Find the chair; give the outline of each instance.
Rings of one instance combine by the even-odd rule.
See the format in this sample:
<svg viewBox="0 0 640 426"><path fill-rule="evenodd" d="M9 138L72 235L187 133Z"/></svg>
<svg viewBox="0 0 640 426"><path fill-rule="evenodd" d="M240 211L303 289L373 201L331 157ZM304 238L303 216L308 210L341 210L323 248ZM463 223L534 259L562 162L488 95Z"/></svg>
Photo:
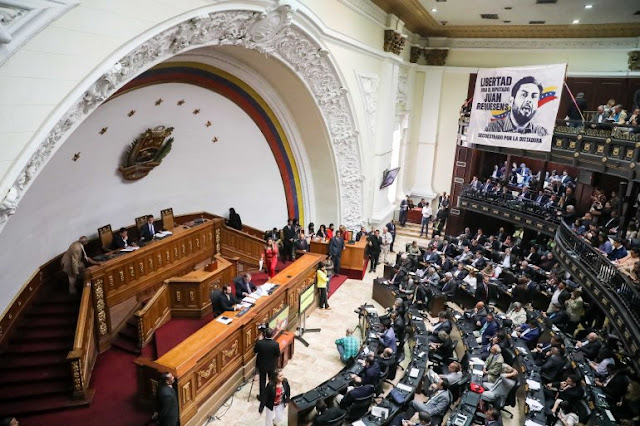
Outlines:
<svg viewBox="0 0 640 426"><path fill-rule="evenodd" d="M326 423L326 426L337 426L342 425L347 416L347 413L345 412L340 416Z"/></svg>
<svg viewBox="0 0 640 426"><path fill-rule="evenodd" d="M142 216L135 218L135 222L136 228L138 231L147 221L147 215L143 215L145 216Z"/></svg>
<svg viewBox="0 0 640 426"><path fill-rule="evenodd" d="M352 420L359 419L365 415L369 410L372 401L376 394L374 393L366 397L355 399L349 408L344 420Z"/></svg>
<svg viewBox="0 0 640 426"><path fill-rule="evenodd" d="M173 229L175 227L174 216L172 208L169 208L161 210L161 215L162 225L163 229L168 231Z"/></svg>
<svg viewBox="0 0 640 426"><path fill-rule="evenodd" d="M471 380L471 373L467 372L468 373L463 374L462 378L457 382L450 384L449 389L452 395L452 403L456 402L460 398L463 389L466 389Z"/></svg>
<svg viewBox="0 0 640 426"><path fill-rule="evenodd" d="M213 317L215 318L224 312L221 307L219 303L219 297L222 293L222 291L218 289L217 289L210 292L210 300L211 298Z"/></svg>
<svg viewBox="0 0 640 426"><path fill-rule="evenodd" d="M392 380L394 380L396 376L398 367L404 371L404 367L403 367L399 364L402 363L406 357L405 352L403 351L399 351L395 361L392 365L389 370L388 376L384 381L389 384L393 386Z"/></svg>
<svg viewBox="0 0 640 426"><path fill-rule="evenodd" d="M456 352L456 348L459 341L455 339L452 343L452 347L450 353L446 356L441 355L434 352L429 352L429 358L434 364L441 365L447 365L454 361L457 361L457 356L455 356Z"/></svg>
<svg viewBox="0 0 640 426"><path fill-rule="evenodd" d="M105 251L110 251L112 247L113 239L113 232L110 224L108 224L99 228L98 229L98 234L101 244L101 248Z"/></svg>
<svg viewBox="0 0 640 426"><path fill-rule="evenodd" d="M501 352L505 363L511 366L513 365L514 361L516 358L515 354L512 349L508 348L503 348Z"/></svg>
<svg viewBox="0 0 640 426"><path fill-rule="evenodd" d="M495 402L494 407L508 414L510 418L513 418L513 413L512 413L504 408L506 406L515 407L516 403L516 394L523 382L523 377L519 374L516 378L516 382L513 387L505 397Z"/></svg>
<svg viewBox="0 0 640 426"><path fill-rule="evenodd" d="M381 368L379 379L375 386L375 394L376 396L381 394L382 392L382 386L387 379L388 378L390 369L389 366L384 364L380 364Z"/></svg>
<svg viewBox="0 0 640 426"><path fill-rule="evenodd" d="M578 416L581 424L587 424L590 418L592 413L585 399L580 399L573 403L573 410Z"/></svg>

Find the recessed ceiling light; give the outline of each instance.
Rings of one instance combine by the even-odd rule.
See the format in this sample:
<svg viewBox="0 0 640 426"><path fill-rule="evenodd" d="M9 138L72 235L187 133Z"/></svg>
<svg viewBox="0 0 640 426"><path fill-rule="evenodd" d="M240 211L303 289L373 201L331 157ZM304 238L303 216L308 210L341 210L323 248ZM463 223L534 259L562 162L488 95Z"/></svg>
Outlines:
<svg viewBox="0 0 640 426"><path fill-rule="evenodd" d="M585 5L585 9L592 9L593 5L590 4L586 4L588 5Z"/></svg>
<svg viewBox="0 0 640 426"><path fill-rule="evenodd" d="M510 7L504 7L505 10L511 10L514 8Z"/></svg>
<svg viewBox="0 0 640 426"><path fill-rule="evenodd" d="M511 23L511 20L504 20L503 23Z"/></svg>
<svg viewBox="0 0 640 426"><path fill-rule="evenodd" d="M574 24L578 24L580 21L579 19L575 19L571 22Z"/></svg>
<svg viewBox="0 0 640 426"><path fill-rule="evenodd" d="M432 8L431 11L432 12L437 12L437 9L436 8Z"/></svg>

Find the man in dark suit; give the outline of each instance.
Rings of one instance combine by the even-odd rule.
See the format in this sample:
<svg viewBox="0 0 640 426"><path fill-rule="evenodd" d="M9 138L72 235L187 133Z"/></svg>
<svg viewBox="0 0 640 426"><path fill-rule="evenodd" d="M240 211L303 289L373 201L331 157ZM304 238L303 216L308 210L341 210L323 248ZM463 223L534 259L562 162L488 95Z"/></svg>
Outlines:
<svg viewBox="0 0 640 426"><path fill-rule="evenodd" d="M239 276L234 279L235 290L236 298L241 299L256 291L256 287L251 281L251 275L247 273Z"/></svg>
<svg viewBox="0 0 640 426"><path fill-rule="evenodd" d="M348 411L348 410L355 400L365 398L374 394L375 388L373 384L365 383L361 377L356 376L352 378L352 386L350 386L344 396L340 395L336 395L336 401L341 409ZM379 367L378 369L378 376L379 374Z"/></svg>
<svg viewBox="0 0 640 426"><path fill-rule="evenodd" d="M267 328L263 331L262 338L257 341L254 347L254 351L257 355L256 360L256 367L259 373L259 392L258 399L262 402L261 398L266 388L266 380L268 375L270 381L274 381L277 364L280 354L279 344L273 340L273 331L269 328Z"/></svg>
<svg viewBox="0 0 640 426"><path fill-rule="evenodd" d="M479 300L487 303L489 302L490 290L489 277L483 274L482 278L482 282L478 282L476 287L475 296L476 300Z"/></svg>
<svg viewBox="0 0 640 426"><path fill-rule="evenodd" d="M429 341L433 342L442 343L439 339L438 334L441 330L448 334L451 333L452 327L451 321L448 319L448 315L446 311L442 311L438 313L438 321L433 327L430 334Z"/></svg>
<svg viewBox="0 0 640 426"><path fill-rule="evenodd" d="M340 262L342 253L345 248L344 244L344 240L342 238L340 229L335 234L331 239L329 243L329 254L334 265L334 272L337 276L340 272Z"/></svg>
<svg viewBox="0 0 640 426"><path fill-rule="evenodd" d="M576 344L576 348L583 352L584 356L591 360L595 360L602 347L602 344L598 338L597 334L594 332L592 332L587 335L586 339L582 341L578 341Z"/></svg>
<svg viewBox="0 0 640 426"><path fill-rule="evenodd" d="M337 419L341 418L345 413L345 411L338 407L334 407L328 408L326 403L322 400L316 404L316 416L313 422L313 426L326 426L331 424Z"/></svg>
<svg viewBox="0 0 640 426"><path fill-rule="evenodd" d="M367 356L364 361L364 368L359 375L362 379L363 384L369 384L375 386L377 385L380 379L380 366L376 360L374 354L370 352Z"/></svg>
<svg viewBox="0 0 640 426"><path fill-rule="evenodd" d="M441 287L441 291L447 296L451 297L455 295L458 285L457 282L453 278L452 272L446 272L444 278L440 281Z"/></svg>
<svg viewBox="0 0 640 426"><path fill-rule="evenodd" d="M147 215L147 221L139 230L139 234L141 238L145 241L149 241L153 240L154 236L159 230L154 224L154 219L153 215Z"/></svg>
<svg viewBox="0 0 640 426"><path fill-rule="evenodd" d="M475 257L471 263L471 266L475 267L475 268L480 270L483 269L486 265L486 261L483 256L481 251L479 250L475 252Z"/></svg>
<svg viewBox="0 0 640 426"><path fill-rule="evenodd" d="M396 226L393 220L390 221L390 222L386 224L387 229L390 234L391 232L392 237L392 241L390 247L390 252L394 252L393 245L395 241L396 235Z"/></svg>
<svg viewBox="0 0 640 426"><path fill-rule="evenodd" d="M489 408L485 414L486 416L486 426L503 426L503 423L501 417L500 410L496 408Z"/></svg>
<svg viewBox="0 0 640 426"><path fill-rule="evenodd" d="M174 376L171 373L167 372L160 375L160 382L157 391L155 404L155 408L153 416L158 426L178 426L179 424L178 398L175 390L172 386L175 380Z"/></svg>
<svg viewBox="0 0 640 426"><path fill-rule="evenodd" d="M482 326L480 330L480 341L481 345L487 345L492 337L494 336L500 327L497 321L494 316L493 312L488 312L482 323Z"/></svg>
<svg viewBox="0 0 640 426"><path fill-rule="evenodd" d="M275 242L276 242L280 240L280 233L275 227L270 231L266 231L265 234L264 240L266 241L270 238Z"/></svg>
<svg viewBox="0 0 640 426"><path fill-rule="evenodd" d="M453 276L454 279L457 280L461 281L462 280L468 275L468 271L464 268L464 264L460 261L457 265L457 269L456 269L452 272Z"/></svg>
<svg viewBox="0 0 640 426"><path fill-rule="evenodd" d="M218 297L218 305L221 311L221 312L232 311L238 310L237 309L238 300L234 296L231 291L231 285L223 285L222 291Z"/></svg>
<svg viewBox="0 0 640 426"><path fill-rule="evenodd" d="M560 349L557 347L551 347L549 351L551 354L546 361L541 367L541 377L545 383L550 382L556 381L559 377L564 367L564 361L560 353Z"/></svg>
<svg viewBox="0 0 640 426"><path fill-rule="evenodd" d="M117 234L116 233L113 238L112 249L123 249L129 246L134 246L135 244L129 238L127 229L123 227L119 230Z"/></svg>
<svg viewBox="0 0 640 426"><path fill-rule="evenodd" d="M293 220L289 219L286 226L282 229L283 235L283 254L282 256L283 260L293 260L293 246L296 232L293 226Z"/></svg>

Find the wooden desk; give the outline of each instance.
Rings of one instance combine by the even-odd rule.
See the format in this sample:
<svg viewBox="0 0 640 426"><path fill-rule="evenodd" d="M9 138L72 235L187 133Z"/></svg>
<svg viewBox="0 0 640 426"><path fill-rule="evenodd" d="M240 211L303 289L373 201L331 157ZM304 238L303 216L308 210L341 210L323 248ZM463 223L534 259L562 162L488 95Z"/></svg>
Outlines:
<svg viewBox="0 0 640 426"><path fill-rule="evenodd" d="M365 251L367 244L366 239L362 239L354 244L347 244L345 241L345 249L342 254L341 258L340 273L354 279L363 279L365 274L368 260L365 255ZM329 254L329 241L324 241L317 239L312 239L310 245L310 252L312 253Z"/></svg>
<svg viewBox="0 0 640 426"><path fill-rule="evenodd" d="M421 224L422 218L422 209L418 207L414 207L414 208L409 210L407 214L407 221L411 223L420 224Z"/></svg>
<svg viewBox="0 0 640 426"><path fill-rule="evenodd" d="M295 329L298 322L298 307L300 292L315 282L317 264L325 259L325 255L313 254L305 254L270 280L280 286L269 296L260 298L254 307L239 318L238 312L225 312L224 316L234 319L228 326L213 320L154 362L148 359L139 358L135 361L138 366L138 391L140 400L144 402L150 401L157 386L157 378L158 372L170 371L176 378L179 403L181 426L192 419L192 423L202 424L207 414L216 409L235 391L242 381L253 377L255 356L253 347L258 337L258 325L267 322L287 303L290 308L289 330ZM198 413L198 409L207 402L207 409Z"/></svg>

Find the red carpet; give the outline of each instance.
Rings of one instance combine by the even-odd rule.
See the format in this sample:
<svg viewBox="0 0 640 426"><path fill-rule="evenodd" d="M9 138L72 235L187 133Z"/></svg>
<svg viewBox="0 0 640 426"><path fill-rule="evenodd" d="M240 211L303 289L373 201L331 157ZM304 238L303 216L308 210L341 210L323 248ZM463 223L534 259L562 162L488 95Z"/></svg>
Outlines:
<svg viewBox="0 0 640 426"><path fill-rule="evenodd" d="M331 280L330 283L328 297L329 299L343 283L347 280L348 276L344 275L334 275Z"/></svg>

